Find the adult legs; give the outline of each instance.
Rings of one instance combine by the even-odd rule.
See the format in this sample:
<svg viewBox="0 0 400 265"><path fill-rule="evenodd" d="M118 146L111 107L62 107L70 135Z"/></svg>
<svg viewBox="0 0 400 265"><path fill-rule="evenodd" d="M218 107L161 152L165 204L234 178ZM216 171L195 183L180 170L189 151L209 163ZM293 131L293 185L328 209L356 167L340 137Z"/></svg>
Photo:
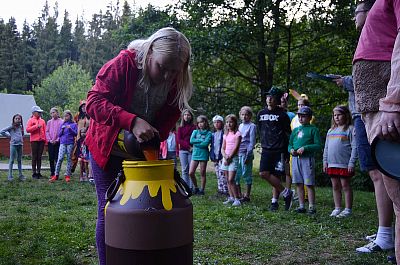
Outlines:
<svg viewBox="0 0 400 265"><path fill-rule="evenodd" d="M383 176L383 180L387 191L389 196L393 202L393 206L395 214L396 214L395 229L395 246L396 260L400 262L400 182L397 180L395 180L384 175Z"/></svg>

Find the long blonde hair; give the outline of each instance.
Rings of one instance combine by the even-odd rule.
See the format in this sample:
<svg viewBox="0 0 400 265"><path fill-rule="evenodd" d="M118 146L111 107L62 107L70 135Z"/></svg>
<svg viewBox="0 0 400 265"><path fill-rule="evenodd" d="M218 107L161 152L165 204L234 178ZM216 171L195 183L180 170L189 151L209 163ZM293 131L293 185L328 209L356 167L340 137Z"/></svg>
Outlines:
<svg viewBox="0 0 400 265"><path fill-rule="evenodd" d="M185 109L191 109L188 102L192 95L193 89L192 80L189 63L191 56L191 47L189 41L183 34L171 27L168 27L160 29L148 38L146 39L133 40L128 46L128 50L132 51L132 50L136 51L136 60L139 69L142 69L143 76L139 82L139 83L146 91L150 86L150 79L147 73L148 53L155 52L164 56L173 57L178 58L183 64L183 70L178 74L176 79L177 95L172 104L178 104L181 111Z"/></svg>

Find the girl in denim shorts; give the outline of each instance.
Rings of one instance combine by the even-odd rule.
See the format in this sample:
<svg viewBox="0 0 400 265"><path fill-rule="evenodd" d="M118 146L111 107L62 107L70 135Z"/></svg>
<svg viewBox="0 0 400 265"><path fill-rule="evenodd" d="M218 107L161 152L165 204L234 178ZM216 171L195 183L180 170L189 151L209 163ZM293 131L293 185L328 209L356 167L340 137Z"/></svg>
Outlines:
<svg viewBox="0 0 400 265"><path fill-rule="evenodd" d="M227 178L229 197L223 204L228 204L232 203L232 206L240 206L239 194L235 182L235 178L238 165L238 153L241 140L241 135L238 129L238 121L236 116L232 114L225 117L225 133L223 137L223 142L221 150L223 158L222 165L222 170L224 170L225 177Z"/></svg>

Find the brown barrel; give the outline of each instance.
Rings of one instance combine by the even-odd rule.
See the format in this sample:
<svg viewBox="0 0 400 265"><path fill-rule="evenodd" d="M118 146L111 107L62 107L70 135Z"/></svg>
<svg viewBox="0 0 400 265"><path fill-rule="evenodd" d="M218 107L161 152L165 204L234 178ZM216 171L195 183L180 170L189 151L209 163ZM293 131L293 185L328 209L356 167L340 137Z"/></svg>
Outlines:
<svg viewBox="0 0 400 265"><path fill-rule="evenodd" d="M191 202L175 183L174 176L174 162L170 160L159 160L157 161L123 161L123 169L126 180L121 185L115 196L107 205L105 211L105 229L106 257L107 265L131 265L136 264L145 265L166 264L183 265L193 264L193 208Z"/></svg>

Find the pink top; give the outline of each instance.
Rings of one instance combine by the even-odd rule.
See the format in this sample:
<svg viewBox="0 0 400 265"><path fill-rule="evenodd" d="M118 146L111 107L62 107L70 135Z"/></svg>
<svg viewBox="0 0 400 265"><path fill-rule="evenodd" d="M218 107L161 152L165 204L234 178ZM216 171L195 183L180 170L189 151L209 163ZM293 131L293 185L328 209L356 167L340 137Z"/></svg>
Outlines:
<svg viewBox="0 0 400 265"><path fill-rule="evenodd" d="M46 128L46 137L48 142L59 142L59 138L58 133L59 129L63 123L64 121L60 118L56 119L52 119L48 120Z"/></svg>
<svg viewBox="0 0 400 265"><path fill-rule="evenodd" d="M377 0L369 12L364 26L362 30L356 51L353 59L353 63L359 60L384 61L390 61L391 59L394 44L400 24L400 0Z"/></svg>
<svg viewBox="0 0 400 265"><path fill-rule="evenodd" d="M234 134L233 132L228 132L228 134L224 134L223 136L223 140L224 138L226 144L225 147L225 154L227 155L231 155L231 154L236 147L239 147L234 144L238 143L240 146L240 141L237 141L237 138L241 137L241 135L240 131L238 131Z"/></svg>

